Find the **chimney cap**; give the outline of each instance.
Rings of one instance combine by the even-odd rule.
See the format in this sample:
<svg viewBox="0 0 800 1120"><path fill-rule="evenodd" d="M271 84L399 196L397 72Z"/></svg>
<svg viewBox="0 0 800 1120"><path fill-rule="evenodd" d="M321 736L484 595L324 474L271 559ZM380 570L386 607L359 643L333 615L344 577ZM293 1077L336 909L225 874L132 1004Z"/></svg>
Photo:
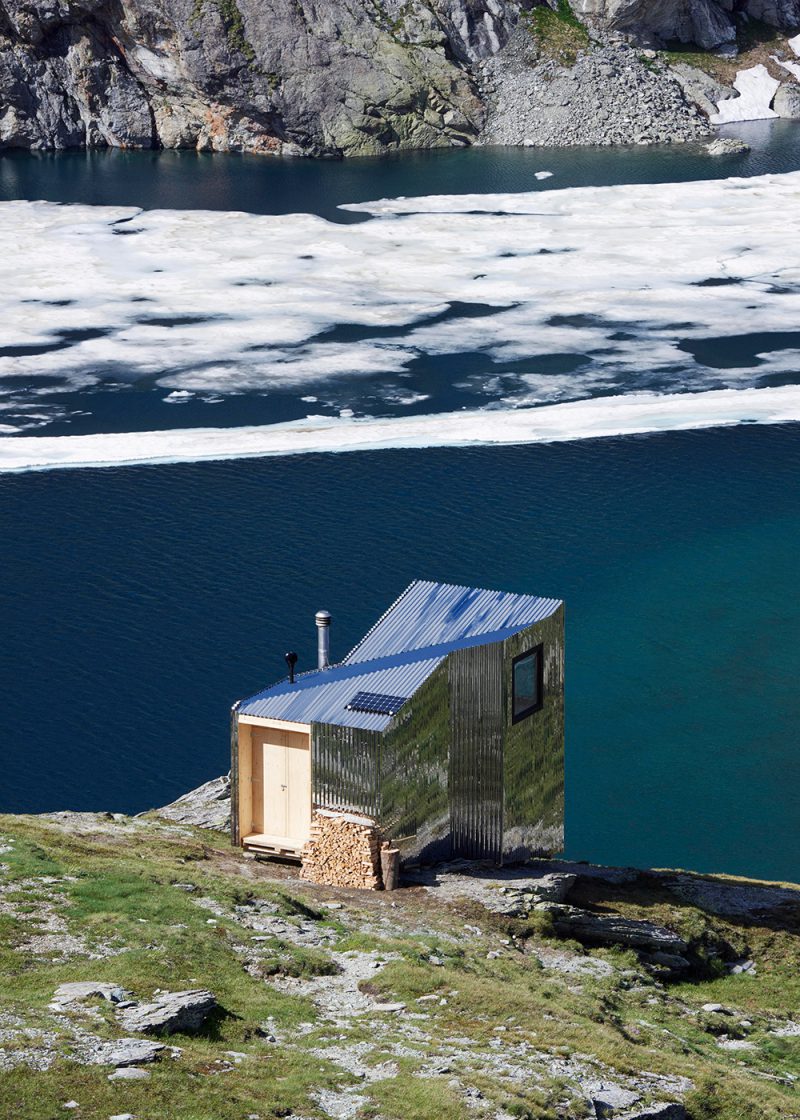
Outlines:
<svg viewBox="0 0 800 1120"><path fill-rule="evenodd" d="M331 624L332 616L327 610L320 610L316 612L315 618L318 626L328 626Z"/></svg>

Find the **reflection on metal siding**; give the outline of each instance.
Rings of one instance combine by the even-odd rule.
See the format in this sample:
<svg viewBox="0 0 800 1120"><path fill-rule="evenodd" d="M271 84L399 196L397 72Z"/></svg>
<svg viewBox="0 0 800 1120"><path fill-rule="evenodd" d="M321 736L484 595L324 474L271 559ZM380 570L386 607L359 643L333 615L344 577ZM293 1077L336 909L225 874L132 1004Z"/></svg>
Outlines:
<svg viewBox="0 0 800 1120"><path fill-rule="evenodd" d="M231 792L231 828L233 845L238 845L241 841L241 832L239 814L239 746L238 706L236 703L231 710L230 722L231 772L230 786Z"/></svg>
<svg viewBox="0 0 800 1120"><path fill-rule="evenodd" d="M520 633L505 643L506 706L504 764L504 816L503 857L509 861L539 854L551 855L563 850L564 804L564 613L562 608L551 617ZM544 669L543 707L516 724L512 723L510 674L513 658L539 644L543 643Z"/></svg>
<svg viewBox="0 0 800 1120"><path fill-rule="evenodd" d="M549 616L561 605L560 600L423 581L414 581L345 659L346 663L362 662L397 652L453 643L455 649L463 642L504 630L519 630Z"/></svg>
<svg viewBox="0 0 800 1120"><path fill-rule="evenodd" d="M381 750L381 791L380 822L383 835L400 848L403 860L415 857L429 860L448 859L451 854L448 784L448 763L450 736L449 688L447 667L444 663L430 676L383 734Z"/></svg>
<svg viewBox="0 0 800 1120"><path fill-rule="evenodd" d="M503 688L503 653L501 645L475 647L454 653L449 660L450 701L451 707L450 794L453 854L469 858L502 859L504 693Z"/></svg>
<svg viewBox="0 0 800 1120"><path fill-rule="evenodd" d="M380 733L316 723L312 725L312 793L314 805L318 807L359 812L377 819L379 814Z"/></svg>

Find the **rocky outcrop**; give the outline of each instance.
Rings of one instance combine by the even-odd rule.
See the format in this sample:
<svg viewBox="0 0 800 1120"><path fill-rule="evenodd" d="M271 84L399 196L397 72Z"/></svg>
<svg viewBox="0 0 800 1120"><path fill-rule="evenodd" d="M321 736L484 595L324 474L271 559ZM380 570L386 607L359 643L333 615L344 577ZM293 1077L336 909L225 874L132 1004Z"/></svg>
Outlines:
<svg viewBox="0 0 800 1120"><path fill-rule="evenodd" d="M715 157L720 156L741 155L749 152L750 148L745 142L739 139L726 137L724 138L717 138L707 145L705 150L710 155Z"/></svg>
<svg viewBox="0 0 800 1120"><path fill-rule="evenodd" d="M138 1033L172 1034L176 1032L195 1033L201 1029L211 1011L218 1005L212 992L203 989L175 992L157 991L152 1002L138 1002L129 991L111 983L92 981L62 983L56 990L49 1006L51 1010L64 1014L94 1016L88 1000L101 999L113 1004L116 1017L123 1029ZM94 1064L108 1064L123 1066L154 1060L163 1049L163 1045L135 1039L119 1039L112 1042L94 1045L89 1056L84 1055L84 1061Z"/></svg>
<svg viewBox="0 0 800 1120"><path fill-rule="evenodd" d="M191 791L169 804L152 812L160 817L181 824L221 831L229 831L231 822L231 797L230 774L214 779Z"/></svg>
<svg viewBox="0 0 800 1120"><path fill-rule="evenodd" d="M81 1051L79 1055L82 1064L91 1065L108 1065L120 1070L124 1069L128 1070L141 1064L155 1062L165 1050L165 1045L148 1040L132 1038L121 1038L109 1041L98 1041Z"/></svg>
<svg viewBox="0 0 800 1120"><path fill-rule="evenodd" d="M687 942L674 931L647 921L624 918L617 915L597 914L572 906L542 903L537 909L546 911L551 915L555 929L562 935L593 945L621 945L648 952L682 955L688 948Z"/></svg>
<svg viewBox="0 0 800 1120"><path fill-rule="evenodd" d="M639 42L661 43L673 40L696 44L706 49L736 40L735 28L729 14L717 0L665 0L655 3L650 0L571 0L572 8L583 17L605 28L633 35Z"/></svg>
<svg viewBox="0 0 800 1120"><path fill-rule="evenodd" d="M119 1010L118 1018L123 1029L138 1033L172 1034L177 1032L198 1033L208 1016L217 1005L213 994L206 990L192 990L177 993L163 992L150 1003L137 1003Z"/></svg>
<svg viewBox="0 0 800 1120"><path fill-rule="evenodd" d="M705 49L711 49L736 41L734 14L745 15L783 30L796 29L800 24L800 0L673 0L569 0L574 11L597 26L629 35L642 45L662 45L674 40L684 43L693 43Z"/></svg>

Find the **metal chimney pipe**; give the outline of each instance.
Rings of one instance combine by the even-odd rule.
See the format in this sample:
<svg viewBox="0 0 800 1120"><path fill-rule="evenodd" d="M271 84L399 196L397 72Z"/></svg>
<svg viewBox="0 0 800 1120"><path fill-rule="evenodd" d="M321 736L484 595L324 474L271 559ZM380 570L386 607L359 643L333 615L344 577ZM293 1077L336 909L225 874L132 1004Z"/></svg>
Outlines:
<svg viewBox="0 0 800 1120"><path fill-rule="evenodd" d="M325 610L320 610L315 615L318 637L318 669L322 670L328 668L330 664L330 634L331 616L329 612Z"/></svg>

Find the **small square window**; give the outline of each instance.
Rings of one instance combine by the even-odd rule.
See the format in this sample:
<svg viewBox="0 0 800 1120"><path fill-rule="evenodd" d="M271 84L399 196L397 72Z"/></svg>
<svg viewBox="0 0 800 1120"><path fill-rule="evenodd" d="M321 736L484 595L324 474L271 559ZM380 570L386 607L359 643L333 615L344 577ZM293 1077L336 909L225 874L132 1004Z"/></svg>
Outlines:
<svg viewBox="0 0 800 1120"><path fill-rule="evenodd" d="M539 646L516 657L512 666L512 723L517 723L542 707L543 703L543 646Z"/></svg>

